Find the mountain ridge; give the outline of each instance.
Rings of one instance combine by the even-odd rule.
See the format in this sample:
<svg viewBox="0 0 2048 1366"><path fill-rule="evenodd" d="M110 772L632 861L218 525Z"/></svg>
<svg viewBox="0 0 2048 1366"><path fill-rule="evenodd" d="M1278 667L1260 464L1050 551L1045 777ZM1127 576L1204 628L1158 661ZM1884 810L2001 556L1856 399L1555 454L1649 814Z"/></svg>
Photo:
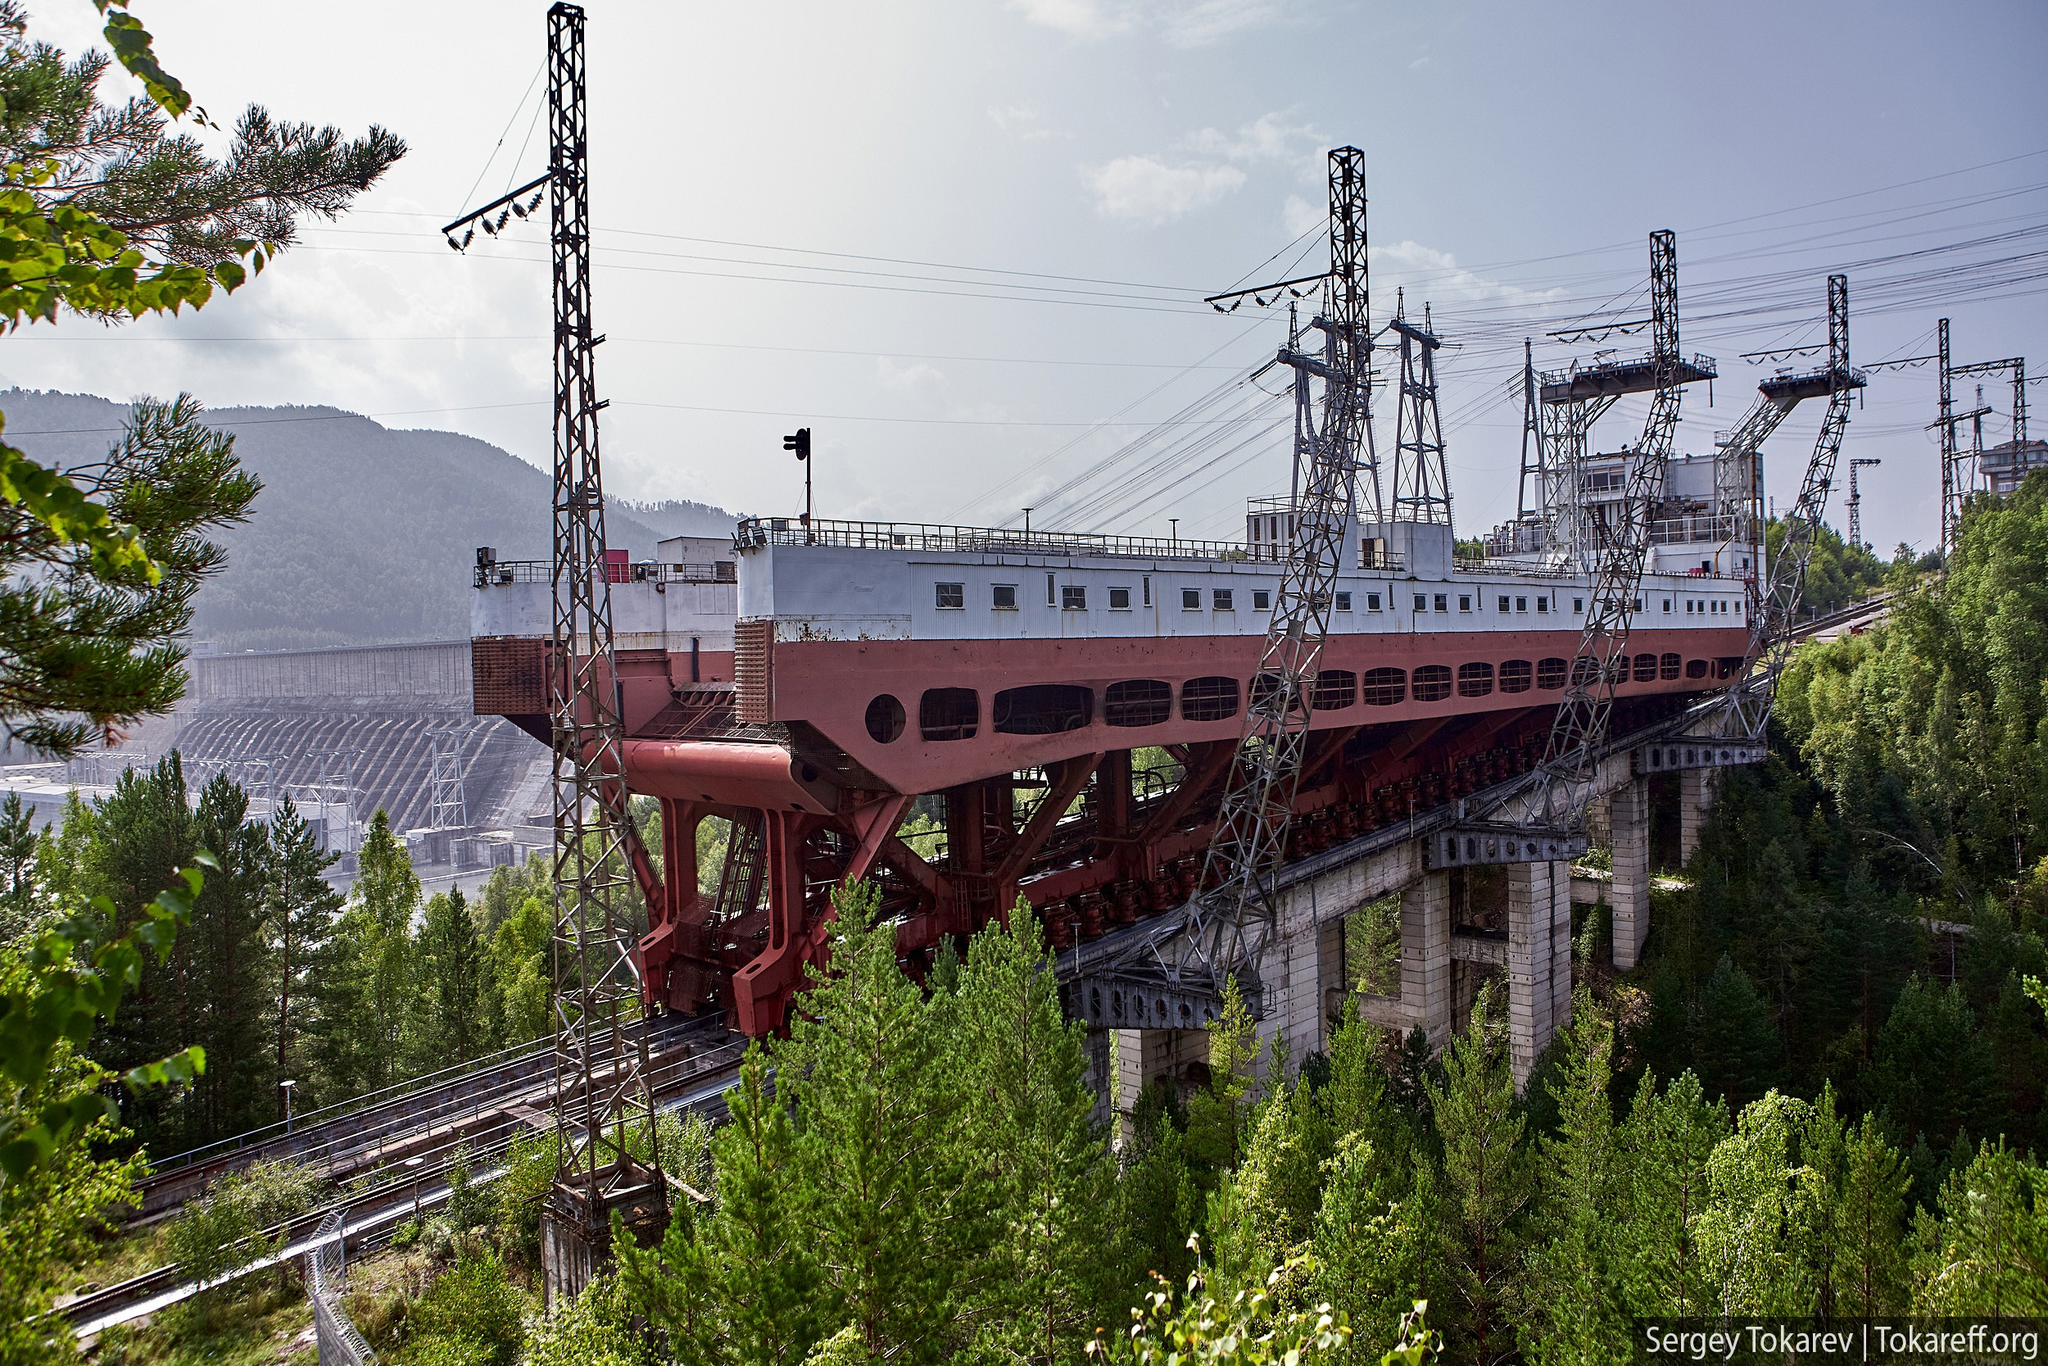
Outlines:
<svg viewBox="0 0 2048 1366"><path fill-rule="evenodd" d="M468 594L476 546L492 546L504 560L548 558L551 482L546 473L480 438L429 429L394 429L328 404L209 408L205 421L235 434L237 456L265 483L249 521L217 536L229 551L228 567L199 594L191 635L227 650L306 648L460 638L469 635ZM93 395L14 389L0 392L6 439L36 459L68 465L99 459L118 439L131 405ZM657 541L673 535L730 535L736 518L722 509L685 500L638 503L607 496L607 538L637 560L654 556Z"/></svg>

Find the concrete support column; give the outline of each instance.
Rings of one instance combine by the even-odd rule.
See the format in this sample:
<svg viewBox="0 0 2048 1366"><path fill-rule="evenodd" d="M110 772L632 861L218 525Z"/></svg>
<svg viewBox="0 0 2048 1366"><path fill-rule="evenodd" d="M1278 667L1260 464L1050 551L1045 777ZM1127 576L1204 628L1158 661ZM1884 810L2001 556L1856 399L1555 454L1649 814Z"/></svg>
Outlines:
<svg viewBox="0 0 2048 1366"><path fill-rule="evenodd" d="M1713 769L1682 770L1678 775L1681 863L1688 863L1698 848L1701 831L1714 798Z"/></svg>
<svg viewBox="0 0 2048 1366"><path fill-rule="evenodd" d="M1448 1040L1452 1023L1451 939L1449 873L1431 872L1401 891L1402 999L1411 1026L1421 1025L1434 1048Z"/></svg>
<svg viewBox="0 0 2048 1366"><path fill-rule="evenodd" d="M1516 1087L1524 1087L1541 1053L1572 1018L1572 942L1569 862L1561 861L1509 865L1507 901L1509 937L1508 956L1510 1056Z"/></svg>
<svg viewBox="0 0 2048 1366"><path fill-rule="evenodd" d="M1507 962L1509 1051L1515 1086L1523 1088L1534 1068L1536 1059L1554 1034L1554 906L1556 892L1551 863L1514 863L1507 866Z"/></svg>
<svg viewBox="0 0 2048 1366"><path fill-rule="evenodd" d="M1547 864L1552 897L1550 905L1551 923L1551 1008L1553 1032L1567 1028L1573 1017L1573 972L1572 901L1570 891L1571 870L1569 861L1556 861Z"/></svg>
<svg viewBox="0 0 2048 1366"><path fill-rule="evenodd" d="M1616 970L1629 970L1637 964L1649 930L1649 817L1647 783L1635 777L1613 792L1608 803L1612 842L1612 882L1609 894L1613 915L1613 959Z"/></svg>
<svg viewBox="0 0 2048 1366"><path fill-rule="evenodd" d="M1113 1100L1118 1141L1123 1144L1130 1144L1135 1138L1133 1112L1146 1084L1144 1036L1146 1031L1124 1029L1108 1031L1112 1038L1111 1061L1115 1086Z"/></svg>

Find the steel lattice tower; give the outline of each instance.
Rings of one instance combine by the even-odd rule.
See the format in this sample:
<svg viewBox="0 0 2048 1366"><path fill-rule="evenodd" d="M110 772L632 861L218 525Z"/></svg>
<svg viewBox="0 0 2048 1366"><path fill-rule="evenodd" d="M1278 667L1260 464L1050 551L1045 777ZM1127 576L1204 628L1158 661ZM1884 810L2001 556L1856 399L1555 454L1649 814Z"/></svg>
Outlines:
<svg viewBox="0 0 2048 1366"><path fill-rule="evenodd" d="M635 1232L666 1219L666 1196L654 1147L654 1111L644 1030L625 1030L641 1015L643 995L627 901L637 892L631 883L620 692L616 681L601 472L594 353L602 337L593 334L587 166L585 23L582 7L558 2L548 12L551 255L553 271L553 662L549 671L554 756L555 870L555 1117L561 1163L549 1211L556 1226L555 1264L546 1275L550 1294L579 1293L607 1246L611 1211L620 1209ZM646 1145L647 1160L635 1155L628 1141L636 1136Z"/></svg>
<svg viewBox="0 0 2048 1366"><path fill-rule="evenodd" d="M1860 513L1861 494L1858 473L1859 468L1881 465L1882 461L1876 458L1857 458L1850 461L1850 495L1847 503L1849 541L1852 546L1864 545Z"/></svg>
<svg viewBox="0 0 2048 1366"><path fill-rule="evenodd" d="M546 14L550 160L548 173L444 227L450 246L462 251L478 226L491 234L537 207L542 186L549 198L553 307L553 620L547 673L552 736L555 831L553 948L555 1028L553 1100L560 1167L542 1218L543 1281L548 1300L580 1293L609 1251L611 1214L618 1211L635 1238L657 1236L667 1217L666 1186L659 1164L645 1030L640 1028L644 999L629 899L638 895L631 881L620 690L615 667L600 456L594 354L603 337L593 332L587 167L585 16L581 6L556 2Z"/></svg>
<svg viewBox="0 0 2048 1366"><path fill-rule="evenodd" d="M1308 737L1314 687L1333 603L1361 438L1369 417L1369 335L1364 153L1345 146L1329 153L1331 268L1324 287L1324 311L1311 325L1324 334L1320 357L1285 347L1278 358L1297 372L1297 434L1292 495L1295 528L1215 831L1204 860L1203 887L1188 908L1189 929L1219 987L1225 974L1238 973L1249 995L1257 991L1258 961L1273 931L1269 881L1282 856ZM1308 393L1310 375L1325 382L1319 424Z"/></svg>
<svg viewBox="0 0 2048 1366"><path fill-rule="evenodd" d="M1442 343L1432 332L1426 304L1425 319L1420 329L1407 322L1400 307L1390 325L1400 338L1400 372L1391 520L1452 525L1452 512L1434 358Z"/></svg>

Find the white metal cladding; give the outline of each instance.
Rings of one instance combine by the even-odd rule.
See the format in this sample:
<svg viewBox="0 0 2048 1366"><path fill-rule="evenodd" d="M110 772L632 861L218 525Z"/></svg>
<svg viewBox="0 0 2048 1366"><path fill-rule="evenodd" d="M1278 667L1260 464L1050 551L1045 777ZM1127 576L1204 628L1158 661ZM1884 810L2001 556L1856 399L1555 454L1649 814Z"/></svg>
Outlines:
<svg viewBox="0 0 2048 1366"><path fill-rule="evenodd" d="M1254 608L1254 592L1278 589L1273 564L1128 558L1105 561L1060 556L904 553L828 546L761 546L741 551L739 599L744 616L776 618L778 640L1157 638L1231 636L1263 638L1269 613ZM1331 614L1331 636L1484 631L1579 631L1590 591L1582 580L1493 572L1424 580L1356 571L1339 576L1336 592L1350 597ZM1741 579L1688 574L1645 574L1638 630L1649 634L1663 628L1742 627L1746 624L1745 584ZM1698 616L1660 610L1664 599L1717 602L1721 610ZM1008 586L1013 607L997 607L996 587ZM1127 590L1129 607L1112 607L1112 589ZM1230 609L1217 608L1216 589L1230 589ZM1183 589L1196 591L1197 609L1182 607Z"/></svg>

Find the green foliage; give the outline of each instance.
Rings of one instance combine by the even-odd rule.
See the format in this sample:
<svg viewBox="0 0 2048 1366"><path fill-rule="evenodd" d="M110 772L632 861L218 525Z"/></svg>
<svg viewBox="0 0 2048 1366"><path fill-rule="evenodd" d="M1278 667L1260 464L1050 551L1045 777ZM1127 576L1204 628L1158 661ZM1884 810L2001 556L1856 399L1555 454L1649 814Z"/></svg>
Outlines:
<svg viewBox="0 0 2048 1366"><path fill-rule="evenodd" d="M2048 1171L1999 1144L1985 1143L1966 1167L1953 1173L1942 1192L1939 1223L1923 1210L1916 1230L1922 1250L1919 1268L1921 1282L1913 1312L1925 1315L2038 1317L2048 1312Z"/></svg>
<svg viewBox="0 0 2048 1366"><path fill-rule="evenodd" d="M95 928L81 920L67 920L41 933L22 955L4 965L4 1012L0 1012L0 1177L0 1191L78 1140L94 1122L114 1120L118 1112L94 1085L98 1078L60 1066L60 1054L84 1049L100 1019L110 1019L142 977L148 951L163 959L173 947L179 926L190 923L193 903L204 883L199 866L180 869L183 888L172 887L157 893L127 930L94 947ZM204 1050L193 1047L129 1067L120 1078L130 1092L196 1078L205 1068ZM112 903L102 898L96 906L102 916L112 916ZM211 855L194 854L193 865L213 866Z"/></svg>
<svg viewBox="0 0 2048 1366"><path fill-rule="evenodd" d="M1306 1310L1286 1307L1277 1292L1283 1284L1298 1278L1302 1266L1277 1267L1265 1288L1237 1292L1226 1305L1209 1294L1199 1272L1188 1277L1185 1294L1177 1297L1163 1280L1131 1313L1133 1323L1127 1335L1101 1336L1087 1346L1091 1357L1134 1366L1167 1366L1171 1363L1230 1363L1234 1366L1296 1366L1300 1363L1351 1361L1351 1330L1342 1313L1325 1303ZM1418 1301L1403 1323L1399 1342L1380 1359L1384 1366L1415 1366L1431 1357L1440 1344L1421 1324L1425 1305Z"/></svg>
<svg viewBox="0 0 2048 1366"><path fill-rule="evenodd" d="M615 1277L599 1277L569 1305L540 1320L525 1350L524 1366L652 1366L652 1355L643 1344L641 1330L632 1320L631 1302Z"/></svg>
<svg viewBox="0 0 2048 1366"><path fill-rule="evenodd" d="M513 1366L526 1339L522 1319L527 1299L513 1282L497 1252L486 1249L462 1254L453 1267L436 1278L417 1306L408 1360L466 1366Z"/></svg>
<svg viewBox="0 0 2048 1366"><path fill-rule="evenodd" d="M1443 1149L1443 1261L1458 1298L1455 1338L1477 1362L1498 1360L1511 1349L1511 1334L1504 1331L1503 1308L1525 1248L1517 1224L1534 1191L1534 1168L1524 1139L1525 1119L1513 1085L1504 1021L1499 1018L1500 983L1490 980L1474 1003L1469 1028L1445 1050L1443 1082L1428 1086L1432 1112Z"/></svg>
<svg viewBox="0 0 2048 1366"><path fill-rule="evenodd" d="M1835 530L1824 523L1817 528L1806 572L1800 605L1821 617L1862 599L1886 584L1888 565L1865 546L1850 545ZM1773 517L1766 525L1766 560L1774 562L1784 539L1786 523Z"/></svg>
<svg viewBox="0 0 2048 1366"><path fill-rule="evenodd" d="M322 1183L318 1170L285 1162L271 1162L223 1175L202 1199L188 1204L166 1228L165 1249L171 1260L191 1279L215 1283L282 1248L288 1234L282 1229L267 1237L265 1232L314 1206Z"/></svg>
<svg viewBox="0 0 2048 1366"><path fill-rule="evenodd" d="M145 398L134 406L121 441L100 457L47 472L53 489L60 485L136 546L136 555L103 554L81 528L82 513L54 514L23 494L24 463L0 451L0 572L0 608L10 665L0 676L0 716L16 739L64 755L146 716L168 711L183 693L183 649L176 641L190 623L196 593L225 564L225 550L207 537L245 517L261 486L238 467L232 437L204 425L200 405L183 395L169 404Z"/></svg>

